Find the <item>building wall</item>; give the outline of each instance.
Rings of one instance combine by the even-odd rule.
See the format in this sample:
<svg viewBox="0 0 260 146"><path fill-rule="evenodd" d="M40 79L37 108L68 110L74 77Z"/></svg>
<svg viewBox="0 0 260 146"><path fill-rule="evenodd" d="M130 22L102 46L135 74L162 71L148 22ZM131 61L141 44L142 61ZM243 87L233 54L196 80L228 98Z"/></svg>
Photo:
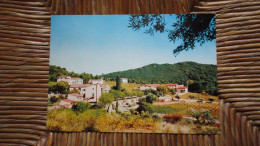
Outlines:
<svg viewBox="0 0 260 146"><path fill-rule="evenodd" d="M81 80L73 80L72 78L71 83L72 84L83 84L83 79Z"/></svg>
<svg viewBox="0 0 260 146"><path fill-rule="evenodd" d="M103 80L92 80L88 83L95 84L103 84Z"/></svg>
<svg viewBox="0 0 260 146"><path fill-rule="evenodd" d="M109 93L110 88L107 84L107 86L101 88L101 92L104 93Z"/></svg>
<svg viewBox="0 0 260 146"><path fill-rule="evenodd" d="M128 79L121 79L122 83L128 83Z"/></svg>
<svg viewBox="0 0 260 146"><path fill-rule="evenodd" d="M78 97L70 95L68 95L68 99L76 101L83 101L83 97Z"/></svg>
<svg viewBox="0 0 260 146"><path fill-rule="evenodd" d="M92 84L94 85L85 88L85 98L86 98L90 99L87 101L92 102L98 102L98 100L101 95L101 87L97 84ZM92 100L91 97L94 97Z"/></svg>

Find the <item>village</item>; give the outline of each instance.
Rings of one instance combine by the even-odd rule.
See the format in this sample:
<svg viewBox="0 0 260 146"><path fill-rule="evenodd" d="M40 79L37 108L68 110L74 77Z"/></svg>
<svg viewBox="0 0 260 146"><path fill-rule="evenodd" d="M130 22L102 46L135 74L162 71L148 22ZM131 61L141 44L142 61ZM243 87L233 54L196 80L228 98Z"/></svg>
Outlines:
<svg viewBox="0 0 260 146"><path fill-rule="evenodd" d="M74 119L69 116L76 115L82 117L77 123L83 122L88 119L92 121L90 129L96 128L97 131L119 131L122 127L125 131L134 132L141 129L147 132L153 132L157 133L168 132L179 132L183 133L187 132L187 128L191 133L202 133L209 130L208 129L198 128L198 124L211 129L213 133L218 131L219 124L218 115L219 111L218 102L218 97L205 93L194 93L188 92L188 87L174 83L162 84L143 84L129 83L127 78L119 78L115 81L99 79L90 79L85 85L82 78L65 75L57 76L57 80L56 84L61 83L66 83L68 86L66 94L54 93L49 93L48 96L49 100L53 98L57 99L48 106L49 120L48 125L50 130L61 129L68 131L69 129L84 130L83 127L74 126L74 124L57 115L62 113L70 117L65 119ZM118 79L122 87L118 91L116 88L118 81ZM98 124L106 119L106 123ZM176 131L175 126L179 126ZM137 120L140 122L133 122ZM121 125L121 128L117 127ZM113 122L115 120L118 122ZM112 127L108 125L113 125Z"/></svg>
<svg viewBox="0 0 260 146"><path fill-rule="evenodd" d="M88 84L83 84L83 79L79 78L80 77L75 78L65 75L60 75L62 76L58 76L57 82L67 82L69 85L69 91L79 91L76 93L71 93L67 95L66 99L62 99L57 107L56 105L55 108L71 108L74 103L81 101L88 102L92 104L97 104L99 101L100 96L104 93L109 93L109 92L111 88L103 79L93 79L89 80ZM176 95L182 95L188 93L188 89L187 87L183 85L173 84L162 84L162 85L167 87L170 89L176 89ZM120 99L118 102L120 106L136 104L140 98L141 97L127 97L123 99ZM161 84L142 84L137 86L137 88L142 91L149 89L157 91L157 87ZM161 96L160 98L159 96L158 102L171 102L176 99L174 99L171 97L165 97ZM124 84L128 84L128 79L126 78L120 78L121 82ZM49 98L50 96L54 94L49 94ZM112 103L115 104L115 101ZM49 108L52 109L54 108ZM126 108L121 108L124 109Z"/></svg>

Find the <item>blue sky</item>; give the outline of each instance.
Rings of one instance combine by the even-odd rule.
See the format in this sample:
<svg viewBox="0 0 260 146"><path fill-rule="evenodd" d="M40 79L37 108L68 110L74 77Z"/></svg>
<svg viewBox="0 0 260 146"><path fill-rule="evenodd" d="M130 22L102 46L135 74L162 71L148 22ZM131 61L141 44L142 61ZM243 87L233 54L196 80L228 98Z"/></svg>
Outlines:
<svg viewBox="0 0 260 146"><path fill-rule="evenodd" d="M173 49L177 47L180 43L178 40L175 44L169 42L167 33L163 33L161 34L157 33L153 36L145 34L141 31L134 31L127 27L129 24L129 15L64 15L62 16L56 15L51 17L51 39L50 62L51 65L56 65L67 68L68 71L73 71L79 73L85 72L87 73L98 74L107 73L132 69L155 63L162 64L167 63L172 64L185 61L192 61L205 64L216 64L216 41L208 42L201 46L197 44L194 50L184 51L180 53L176 58L173 54ZM165 15L166 22L170 26L175 20L175 16Z"/></svg>

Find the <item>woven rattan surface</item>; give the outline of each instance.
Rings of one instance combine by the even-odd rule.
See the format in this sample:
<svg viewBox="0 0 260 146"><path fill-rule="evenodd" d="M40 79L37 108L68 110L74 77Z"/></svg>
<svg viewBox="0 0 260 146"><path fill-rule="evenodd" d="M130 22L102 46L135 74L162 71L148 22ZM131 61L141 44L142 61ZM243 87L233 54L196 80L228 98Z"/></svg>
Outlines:
<svg viewBox="0 0 260 146"><path fill-rule="evenodd" d="M90 146L97 145L107 145L112 146L116 145L135 146L151 145L202 146L207 145L218 146L222 145L231 146L260 146L260 1L256 0L222 0L218 1L206 0L19 0L1 0L0 3L0 145L86 145ZM220 107L221 135L159 134L103 133L89 133L85 132L77 133L46 133L47 95L49 60L50 26L50 16L55 14L57 15L86 14L113 14L184 13L191 13L216 13L217 33L218 82L220 97Z"/></svg>

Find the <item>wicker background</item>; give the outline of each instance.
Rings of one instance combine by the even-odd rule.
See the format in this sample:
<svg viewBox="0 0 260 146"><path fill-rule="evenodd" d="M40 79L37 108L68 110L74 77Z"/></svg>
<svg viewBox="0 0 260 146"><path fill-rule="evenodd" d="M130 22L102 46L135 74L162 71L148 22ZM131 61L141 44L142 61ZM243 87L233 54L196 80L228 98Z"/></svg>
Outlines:
<svg viewBox="0 0 260 146"><path fill-rule="evenodd" d="M260 146L260 29L260 0L224 0L217 1L207 0L0 0L0 145L86 145L90 146L99 145L119 146L123 145L128 146L154 145L197 146L218 146L222 145L231 146ZM220 104L221 129L222 135L156 134L104 133L46 133L47 93L49 61L50 21L51 14L65 15L74 14L137 14L160 13L216 13L217 17L217 47L218 69L219 91L221 99Z"/></svg>

